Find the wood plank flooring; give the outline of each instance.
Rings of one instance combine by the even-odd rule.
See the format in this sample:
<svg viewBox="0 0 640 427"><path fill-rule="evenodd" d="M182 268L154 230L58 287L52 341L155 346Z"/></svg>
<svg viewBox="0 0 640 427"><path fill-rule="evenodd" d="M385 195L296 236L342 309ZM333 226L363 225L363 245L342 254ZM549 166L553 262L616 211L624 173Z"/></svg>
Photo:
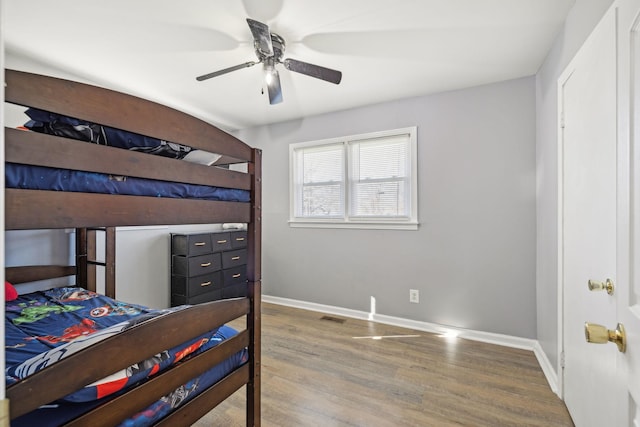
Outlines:
<svg viewBox="0 0 640 427"><path fill-rule="evenodd" d="M452 338L349 318L324 317L322 313L263 303L262 364L262 425L268 427L309 426L366 426L378 427L421 426L574 426L563 403L551 390L532 352L456 338ZM245 425L245 392L243 388L196 423L196 427Z"/></svg>

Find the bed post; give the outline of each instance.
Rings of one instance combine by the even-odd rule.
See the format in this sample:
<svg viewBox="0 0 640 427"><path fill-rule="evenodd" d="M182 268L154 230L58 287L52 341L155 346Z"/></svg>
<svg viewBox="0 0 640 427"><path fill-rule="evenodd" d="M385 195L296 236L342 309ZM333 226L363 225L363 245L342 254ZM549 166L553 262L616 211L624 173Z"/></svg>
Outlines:
<svg viewBox="0 0 640 427"><path fill-rule="evenodd" d="M76 284L94 292L97 292L97 276L96 271L98 265L104 267L104 294L115 299L115 255L116 247L115 243L116 235L116 227L108 227L100 228L92 227L90 228L76 228L76 265L77 269L76 280ZM104 232L104 254L105 260L102 262L97 260L97 232Z"/></svg>
<svg viewBox="0 0 640 427"><path fill-rule="evenodd" d="M87 243L87 228L76 228L76 245L75 249L76 255L75 254L76 264L76 285L81 286L86 289L88 288L87 250L88 252ZM94 287L93 291L95 291Z"/></svg>
<svg viewBox="0 0 640 427"><path fill-rule="evenodd" d="M251 220L248 227L249 242L248 251L248 286L250 302L250 312L247 317L247 326L251 335L249 348L250 362L250 380L246 388L246 427L256 427L261 425L261 381L260 377L261 365L261 229L261 200L262 180L261 176L262 168L262 152L258 149L253 149L249 172L253 176L251 188L253 204L251 210Z"/></svg>
<svg viewBox="0 0 640 427"><path fill-rule="evenodd" d="M116 227L105 227L105 295L115 299L116 297L115 268L115 262L116 246L115 242L116 238Z"/></svg>
<svg viewBox="0 0 640 427"><path fill-rule="evenodd" d="M86 241L85 246L86 250L85 255L85 260L87 272L86 283L86 288L91 291L97 292L97 266L96 262L97 256L97 228L86 228Z"/></svg>

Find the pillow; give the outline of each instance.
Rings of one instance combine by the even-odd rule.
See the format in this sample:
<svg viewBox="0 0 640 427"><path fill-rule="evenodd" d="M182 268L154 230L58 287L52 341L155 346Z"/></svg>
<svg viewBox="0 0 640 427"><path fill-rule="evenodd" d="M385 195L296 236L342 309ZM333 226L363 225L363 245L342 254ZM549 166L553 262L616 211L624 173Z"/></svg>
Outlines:
<svg viewBox="0 0 640 427"><path fill-rule="evenodd" d="M5 281L5 301L12 301L18 298L18 294L15 288L12 284L7 281Z"/></svg>
<svg viewBox="0 0 640 427"><path fill-rule="evenodd" d="M184 161L210 166L222 157L220 154L207 152L207 151L197 149L193 149L183 157Z"/></svg>

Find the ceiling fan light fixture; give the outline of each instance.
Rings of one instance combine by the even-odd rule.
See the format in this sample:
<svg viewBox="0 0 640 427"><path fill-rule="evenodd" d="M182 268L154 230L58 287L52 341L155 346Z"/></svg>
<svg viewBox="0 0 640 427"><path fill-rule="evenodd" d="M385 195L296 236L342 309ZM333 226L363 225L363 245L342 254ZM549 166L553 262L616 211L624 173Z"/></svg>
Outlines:
<svg viewBox="0 0 640 427"><path fill-rule="evenodd" d="M274 69L271 73L266 74L271 77L271 81L267 84L267 88L269 97L269 101L271 105L274 105L282 102L283 99L282 94L281 85L279 76L278 71Z"/></svg>
<svg viewBox="0 0 640 427"><path fill-rule="evenodd" d="M273 64L269 64L265 63L264 67L265 77L265 81L268 86L270 86L274 83L276 70Z"/></svg>

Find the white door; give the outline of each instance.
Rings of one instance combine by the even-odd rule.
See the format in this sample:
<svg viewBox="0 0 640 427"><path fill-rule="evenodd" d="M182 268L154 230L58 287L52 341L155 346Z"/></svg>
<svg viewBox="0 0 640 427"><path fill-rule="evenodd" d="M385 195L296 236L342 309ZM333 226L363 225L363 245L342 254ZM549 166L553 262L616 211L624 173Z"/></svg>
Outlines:
<svg viewBox="0 0 640 427"><path fill-rule="evenodd" d="M617 348L613 346L595 346L585 341L584 326L586 321L609 325L617 320L615 297L603 292L590 292L587 285L589 280L604 282L609 277L616 285L616 97L615 14L609 13L589 38L567 70L568 76L561 84L563 120L562 128L563 190L563 214L562 218L564 310L564 400L576 426L613 426L609 411L602 411L601 407L613 407L615 403L616 376L598 374L598 372L615 366Z"/></svg>
<svg viewBox="0 0 640 427"><path fill-rule="evenodd" d="M576 426L640 426L640 416L637 409L640 365L638 346L640 342L640 311L637 306L640 284L633 281L631 260L640 267L640 255L633 255L632 243L640 245L640 238L631 240L631 217L640 227L640 209L631 212L630 191L640 185L630 186L633 166L630 162L630 113L632 109L630 88L637 88L640 83L631 85L631 45L639 50L637 42L631 43L633 18L640 9L640 0L620 0L615 3L596 28L560 80L561 111L564 115L564 126L561 130L562 163L561 232L562 332L564 357L563 384L563 397ZM585 322L602 325L606 334L614 338L619 323L625 326L627 336L625 353L614 343L593 344L586 341ZM614 285L612 295L603 290L589 290L588 281L606 283L608 278ZM594 326L590 329L592 341L601 341L598 328Z"/></svg>
<svg viewBox="0 0 640 427"><path fill-rule="evenodd" d="M618 311L619 321L626 327L627 341L627 349L623 357L619 356L620 374L626 382L626 389L617 410L629 414L628 425L640 427L640 0L628 0L621 4L619 14L620 28L619 45L620 66L619 81L619 103L620 119L619 132L624 143L622 147L631 157L631 161L622 165L628 168L623 175L630 184L626 192L631 195L628 205L630 214L628 232L630 242L621 242L631 248L629 260L622 263L623 268L627 266L629 286L622 292L618 294Z"/></svg>

